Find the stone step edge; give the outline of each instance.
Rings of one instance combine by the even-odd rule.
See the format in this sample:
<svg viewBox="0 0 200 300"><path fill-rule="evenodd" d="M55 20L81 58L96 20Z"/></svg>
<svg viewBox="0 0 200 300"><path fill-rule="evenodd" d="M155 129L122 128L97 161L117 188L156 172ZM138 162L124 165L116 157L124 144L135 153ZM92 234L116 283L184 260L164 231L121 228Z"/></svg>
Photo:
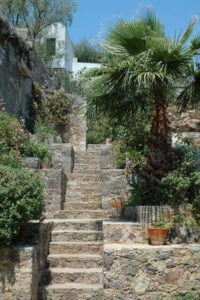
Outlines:
<svg viewBox="0 0 200 300"><path fill-rule="evenodd" d="M55 212L55 214L59 213L68 212L104 212L102 213L106 212L105 213L109 211L101 209L86 209L80 210L74 209L76 210L68 209L63 209L65 210L61 210L57 212Z"/></svg>
<svg viewBox="0 0 200 300"><path fill-rule="evenodd" d="M66 290L70 289L70 291L74 289L75 290L102 290L103 288L103 284L87 284L79 283L67 282L69 283L57 284L52 284L44 286L42 287L44 288L52 290L56 289L57 290Z"/></svg>
<svg viewBox="0 0 200 300"><path fill-rule="evenodd" d="M77 218L75 219L71 218L73 219L69 219L63 218L65 219L53 218L55 219L50 218L52 219L46 219L45 218L44 223L87 223L91 222L92 223L98 222L100 221L101 222L109 220L109 218L104 218L88 219L90 218L86 219L77 219ZM63 212L62 210L59 212Z"/></svg>
<svg viewBox="0 0 200 300"><path fill-rule="evenodd" d="M75 254L50 254L49 253L48 258L75 258L88 259L86 258L95 259L102 259L102 255L94 254L84 254L79 253Z"/></svg>
<svg viewBox="0 0 200 300"><path fill-rule="evenodd" d="M65 230L53 230L52 233L53 234L69 233L81 233L85 234L83 233L93 234L97 234L102 233L102 230L97 231L99 230L67 230L63 229Z"/></svg>
<svg viewBox="0 0 200 300"><path fill-rule="evenodd" d="M84 242L77 241L79 242L73 241L71 242L50 242L50 245L58 245L56 244L61 245L65 245L74 244L78 245L76 244L80 245L82 244L86 245L90 244L88 245L103 245L103 242L98 241L96 242L97 241L91 242L86 242L82 241Z"/></svg>
<svg viewBox="0 0 200 300"><path fill-rule="evenodd" d="M50 272L56 274L64 273L68 274L81 273L88 273L86 274L98 273L102 274L103 272L103 268L68 268L64 267L66 268L62 268L58 267L60 268L51 267L51 268L46 269L46 272Z"/></svg>

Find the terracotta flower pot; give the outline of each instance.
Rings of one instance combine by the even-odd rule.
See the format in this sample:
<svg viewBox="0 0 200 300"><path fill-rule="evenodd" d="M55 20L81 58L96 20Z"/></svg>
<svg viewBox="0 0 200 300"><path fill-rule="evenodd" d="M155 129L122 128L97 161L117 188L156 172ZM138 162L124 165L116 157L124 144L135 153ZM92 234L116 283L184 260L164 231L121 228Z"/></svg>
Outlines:
<svg viewBox="0 0 200 300"><path fill-rule="evenodd" d="M41 169L49 169L49 164L47 163L41 163Z"/></svg>
<svg viewBox="0 0 200 300"><path fill-rule="evenodd" d="M150 227L149 229L148 227L148 232L150 240L151 240L151 244L154 245L164 245L166 240L167 235L169 231L169 229L167 228L156 228Z"/></svg>

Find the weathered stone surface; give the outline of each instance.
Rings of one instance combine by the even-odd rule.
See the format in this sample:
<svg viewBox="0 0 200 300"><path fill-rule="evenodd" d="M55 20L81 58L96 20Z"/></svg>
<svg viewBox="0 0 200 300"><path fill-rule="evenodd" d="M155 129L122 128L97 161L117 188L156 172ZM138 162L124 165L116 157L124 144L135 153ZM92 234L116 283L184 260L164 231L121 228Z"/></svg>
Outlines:
<svg viewBox="0 0 200 300"><path fill-rule="evenodd" d="M103 227L104 243L112 244L113 243L121 243L125 244L132 243L146 243L142 235L142 228L140 223L136 223L123 221L104 221L103 223Z"/></svg>
<svg viewBox="0 0 200 300"><path fill-rule="evenodd" d="M166 299L164 300L173 299L179 296L180 298L185 295L192 293L198 300L200 296L199 278L200 279L200 244L186 245L156 246L133 244L126 245L108 244L104 246L104 277L105 295L104 299L135 299L139 300L148 299Z"/></svg>
<svg viewBox="0 0 200 300"><path fill-rule="evenodd" d="M38 300L39 283L41 280L44 269L46 263L48 252L48 246L50 239L51 227L51 223L47 224L40 223L39 228L39 239L38 244L31 246L15 246L7 248L0 248L0 299L5 300L14 300L18 299L23 300Z"/></svg>
<svg viewBox="0 0 200 300"><path fill-rule="evenodd" d="M26 157L28 158L23 158L23 159L22 163L25 168L32 169L39 169L40 167L40 160L36 157Z"/></svg>
<svg viewBox="0 0 200 300"><path fill-rule="evenodd" d="M200 117L199 108L195 109L190 109L185 112L181 113L180 114L175 106L171 106L168 110L169 110L169 119L171 123L170 125L173 131L184 132L190 132L194 131L198 132L200 129Z"/></svg>
<svg viewBox="0 0 200 300"><path fill-rule="evenodd" d="M4 99L6 111L13 115L19 117L23 115L26 118L30 118L31 113L28 108L31 100L33 89L33 83L37 82L43 85L45 81L50 82L48 74L41 59L38 55L35 49L30 47L15 31L13 28L11 28L7 22L0 17L0 68L1 72L0 77L0 99Z"/></svg>
<svg viewBox="0 0 200 300"><path fill-rule="evenodd" d="M85 152L86 148L86 120L85 115L83 111L83 108L85 104L85 100L77 96L74 97L73 106L73 113L71 116L70 125L70 129L68 133L66 133L68 141L73 144L75 152Z"/></svg>
<svg viewBox="0 0 200 300"><path fill-rule="evenodd" d="M43 169L41 170L36 170L37 173L40 177L44 185L44 210L47 217L51 217L53 213L62 209L64 200L65 199L66 185L65 187L66 182L64 173L62 169Z"/></svg>
<svg viewBox="0 0 200 300"><path fill-rule="evenodd" d="M74 163L73 158L73 149L71 144L58 143L54 143L49 145L49 148L53 155L53 168L58 169L59 169L63 168L64 172L66 175L70 173L71 173L73 166Z"/></svg>

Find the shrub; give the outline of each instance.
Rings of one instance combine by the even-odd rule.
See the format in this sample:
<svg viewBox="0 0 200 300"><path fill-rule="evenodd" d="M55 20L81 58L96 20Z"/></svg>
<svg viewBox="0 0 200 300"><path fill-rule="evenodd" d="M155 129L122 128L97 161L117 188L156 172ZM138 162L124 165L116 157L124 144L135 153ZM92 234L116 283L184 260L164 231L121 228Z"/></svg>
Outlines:
<svg viewBox="0 0 200 300"><path fill-rule="evenodd" d="M0 240L2 244L8 245L12 243L13 239L19 235L21 229L29 220L41 218L40 217L42 213L43 203L43 189L39 179L37 175L29 172L23 169L14 169L10 167L6 166L0 166Z"/></svg>
<svg viewBox="0 0 200 300"><path fill-rule="evenodd" d="M156 205L165 204L176 206L188 204L192 204L195 210L198 211L200 207L200 172L196 172L196 164L195 159L196 151L192 147L188 145L184 145L175 151L176 155L176 165L174 170L160 180L152 181L146 181L143 175L142 170L142 165L138 166L134 171L132 183L133 187L133 196L131 200L132 204L147 205Z"/></svg>
<svg viewBox="0 0 200 300"><path fill-rule="evenodd" d="M54 129L50 124L46 123L37 123L35 127L35 134L37 138L40 142L44 142L48 137L53 136L57 133L56 132Z"/></svg>
<svg viewBox="0 0 200 300"><path fill-rule="evenodd" d="M9 149L13 148L15 149L19 149L21 145L22 142L27 139L27 137L24 131L21 127L20 123L14 118L5 112L0 112L0 142L2 147L2 144Z"/></svg>
<svg viewBox="0 0 200 300"><path fill-rule="evenodd" d="M21 152L22 156L29 157L38 157L42 162L46 162L50 163L52 160L52 156L50 152L49 153L48 148L36 141L25 141L22 145Z"/></svg>
<svg viewBox="0 0 200 300"><path fill-rule="evenodd" d="M19 152L13 149L9 150L11 151L4 152L0 152L0 159L1 165L5 165L15 168L20 168L22 167L21 160L21 156L20 158Z"/></svg>
<svg viewBox="0 0 200 300"><path fill-rule="evenodd" d="M72 105L72 98L64 92L62 91L56 91L55 94L50 97L47 103L47 109L49 114L49 118L52 123L54 127L60 135L64 143L64 135L66 131L69 126L70 122L69 114L71 113Z"/></svg>

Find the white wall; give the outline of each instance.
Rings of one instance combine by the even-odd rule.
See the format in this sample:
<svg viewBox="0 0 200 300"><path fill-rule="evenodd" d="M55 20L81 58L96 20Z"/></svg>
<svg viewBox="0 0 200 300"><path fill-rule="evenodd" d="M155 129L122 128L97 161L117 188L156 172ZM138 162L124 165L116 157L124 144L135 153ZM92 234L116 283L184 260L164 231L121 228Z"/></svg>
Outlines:
<svg viewBox="0 0 200 300"><path fill-rule="evenodd" d="M78 62L77 58L74 58L73 61L72 67L73 73L73 77L75 78L79 77L77 76L79 75L86 70L92 69L95 68L100 68L101 66L101 64L99 63L90 63Z"/></svg>
<svg viewBox="0 0 200 300"><path fill-rule="evenodd" d="M55 58L54 58L48 62L48 66L51 68L58 68L65 69L70 72L72 72L72 62L74 55L74 53L73 46L68 33L67 27L61 23L57 23L49 26L43 31L43 39L44 41L49 38L55 38L56 40L56 53Z"/></svg>

